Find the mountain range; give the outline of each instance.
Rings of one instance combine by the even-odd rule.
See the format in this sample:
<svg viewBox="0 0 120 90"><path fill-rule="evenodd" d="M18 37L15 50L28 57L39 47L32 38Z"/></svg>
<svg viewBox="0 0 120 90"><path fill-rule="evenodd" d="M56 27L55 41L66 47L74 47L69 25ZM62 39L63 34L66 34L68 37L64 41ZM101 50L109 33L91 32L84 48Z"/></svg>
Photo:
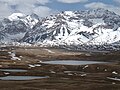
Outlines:
<svg viewBox="0 0 120 90"><path fill-rule="evenodd" d="M4 19L0 21L0 43L3 44L17 44L22 45L20 44L27 45L46 46L53 47L53 46L69 48L84 49L90 49L111 50L116 49L114 50L119 50L120 42L120 16L116 14L113 12L103 9L99 8L99 9L90 10L78 11L64 11L55 15L51 15L47 17L43 18L38 18L40 17L35 14L27 15L20 13L14 13L7 18L4 18Z"/></svg>

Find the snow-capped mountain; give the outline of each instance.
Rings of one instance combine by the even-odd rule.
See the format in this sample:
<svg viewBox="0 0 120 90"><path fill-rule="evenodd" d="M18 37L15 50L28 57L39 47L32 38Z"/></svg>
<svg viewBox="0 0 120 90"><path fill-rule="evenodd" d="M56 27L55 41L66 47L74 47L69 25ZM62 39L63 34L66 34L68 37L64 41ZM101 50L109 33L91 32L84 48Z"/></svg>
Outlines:
<svg viewBox="0 0 120 90"><path fill-rule="evenodd" d="M37 15L35 14L27 15L20 13L13 13L12 15L7 18L6 18L0 22L0 36L1 34L0 38L1 36L0 41L3 42L15 42L21 40L23 38L27 31L31 30L35 25L36 24L39 22L39 19Z"/></svg>
<svg viewBox="0 0 120 90"><path fill-rule="evenodd" d="M38 45L57 46L62 46L60 45L69 46L74 46L85 45L83 46L90 45L88 46L95 45L111 45L115 44L119 45L120 39L120 16L110 11L102 9L96 9L94 10L74 11L65 11L55 15L51 15L48 17L44 18L40 20L38 16L34 14L30 15L26 15L19 13L15 13L8 17L8 19L4 19L0 24L0 39L4 41L3 38L7 36L8 38L6 38L7 40L10 36L9 37L8 33L11 35L13 34L14 36L13 32L15 33L16 37L20 35L23 37L16 39L18 40L13 40L21 43L23 43L24 42L32 44ZM12 40L14 38L12 35Z"/></svg>
<svg viewBox="0 0 120 90"><path fill-rule="evenodd" d="M26 41L30 43L41 42L41 40L45 43L61 44L70 45L75 44L73 45L86 44L95 44L99 45L108 43L109 44L115 43L115 42L119 41L120 30L119 25L120 27L120 16L115 14L114 12L111 12L107 10L101 9L97 9L95 10L77 11L66 11L61 13L54 16L52 16L52 15L48 17L43 19L40 25L36 26L38 28L34 28L29 32L30 34L28 35L28 32L25 36L23 41ZM33 37L30 39L31 35ZM41 26L43 27L41 30ZM34 34L32 33L35 32ZM37 33L38 32L40 33ZM38 34L35 34L36 33Z"/></svg>
<svg viewBox="0 0 120 90"><path fill-rule="evenodd" d="M39 22L39 17L35 14L34 13L30 15L26 15L21 13L13 13L12 15L7 18L11 21L18 21L19 20L25 23L25 25L31 28L33 28L35 24Z"/></svg>

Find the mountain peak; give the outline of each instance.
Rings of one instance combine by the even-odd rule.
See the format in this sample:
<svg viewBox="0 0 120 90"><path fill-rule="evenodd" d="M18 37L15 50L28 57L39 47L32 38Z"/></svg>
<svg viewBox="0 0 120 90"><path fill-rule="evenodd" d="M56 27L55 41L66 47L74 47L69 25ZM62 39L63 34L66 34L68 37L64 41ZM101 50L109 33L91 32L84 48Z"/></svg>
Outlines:
<svg viewBox="0 0 120 90"><path fill-rule="evenodd" d="M7 18L11 21L13 21L18 20L26 16L25 14L19 13L14 13Z"/></svg>
<svg viewBox="0 0 120 90"><path fill-rule="evenodd" d="M14 41L17 39L14 39L15 33L17 31L16 37L20 36L18 37L16 42L25 42L33 44L45 44L53 46L55 45L59 46L63 45L68 46L76 46L76 47L80 45L86 46L89 45L108 45L119 44L120 40L120 16L116 14L113 12L103 9L99 8L99 9L88 10L78 11L65 11L58 14L47 17L40 20L38 16L36 14L26 15L19 13L15 13L7 18L11 20L10 23L6 23L5 25L0 24L3 30L0 31L0 33L4 39L4 37L9 37L7 39L11 36Z"/></svg>
<svg viewBox="0 0 120 90"><path fill-rule="evenodd" d="M8 20L13 21L21 21L28 27L33 28L36 23L38 23L39 19L39 16L33 13L31 15L27 15L20 13L14 13L8 17Z"/></svg>

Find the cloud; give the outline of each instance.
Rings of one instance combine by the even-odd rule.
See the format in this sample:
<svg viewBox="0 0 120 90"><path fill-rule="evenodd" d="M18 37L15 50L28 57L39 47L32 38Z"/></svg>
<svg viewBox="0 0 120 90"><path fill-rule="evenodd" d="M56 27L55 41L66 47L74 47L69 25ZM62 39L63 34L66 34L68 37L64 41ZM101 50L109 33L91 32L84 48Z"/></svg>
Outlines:
<svg viewBox="0 0 120 90"><path fill-rule="evenodd" d="M120 3L120 0L114 0L115 2Z"/></svg>
<svg viewBox="0 0 120 90"><path fill-rule="evenodd" d="M8 16L12 14L12 10L10 9L8 5L4 4L1 4L0 2L0 19L1 19L6 16Z"/></svg>
<svg viewBox="0 0 120 90"><path fill-rule="evenodd" d="M51 9L45 6L41 6L34 8L33 12L36 14L42 16L40 17L44 17L54 13L54 12L56 12Z"/></svg>
<svg viewBox="0 0 120 90"><path fill-rule="evenodd" d="M6 3L10 5L14 5L25 4L35 4L40 3L38 4L46 5L44 4L51 2L48 0L0 0L1 3Z"/></svg>
<svg viewBox="0 0 120 90"><path fill-rule="evenodd" d="M57 0L58 2L67 3L76 3L83 2L81 3L86 2L89 0Z"/></svg>
<svg viewBox="0 0 120 90"><path fill-rule="evenodd" d="M115 12L115 13L120 15L120 7L112 5L105 4L101 2L94 2L92 3L87 4L86 3L85 8L95 9L100 8L108 9L107 10Z"/></svg>
<svg viewBox="0 0 120 90"><path fill-rule="evenodd" d="M1 13L0 14L0 18L9 16L10 15L14 12L20 12L26 14L36 13L37 14L41 17L43 17L49 15L50 13L54 11L55 10L53 10L46 6L46 4L52 2L49 0L0 0L0 12L3 12Z"/></svg>

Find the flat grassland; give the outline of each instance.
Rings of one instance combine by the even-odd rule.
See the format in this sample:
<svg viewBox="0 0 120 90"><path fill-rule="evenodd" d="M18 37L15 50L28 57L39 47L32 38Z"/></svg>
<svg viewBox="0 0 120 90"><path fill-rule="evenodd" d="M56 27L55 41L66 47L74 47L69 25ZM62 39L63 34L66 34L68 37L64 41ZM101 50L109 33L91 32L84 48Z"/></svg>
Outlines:
<svg viewBox="0 0 120 90"><path fill-rule="evenodd" d="M90 52L76 51L72 51L61 49L51 48L47 48L33 47L35 48L27 47L11 47L7 48L2 48L0 51L0 69L15 69L28 70L25 72L20 72L4 71L0 70L0 77L9 76L43 76L41 77L47 76L48 78L39 79L27 80L0 80L0 90L120 90L120 56L119 52L96 52L88 51ZM95 61L108 62L106 63L95 64L85 65L61 65L45 64L41 62L47 61L51 61L52 60L70 60L89 61Z"/></svg>

